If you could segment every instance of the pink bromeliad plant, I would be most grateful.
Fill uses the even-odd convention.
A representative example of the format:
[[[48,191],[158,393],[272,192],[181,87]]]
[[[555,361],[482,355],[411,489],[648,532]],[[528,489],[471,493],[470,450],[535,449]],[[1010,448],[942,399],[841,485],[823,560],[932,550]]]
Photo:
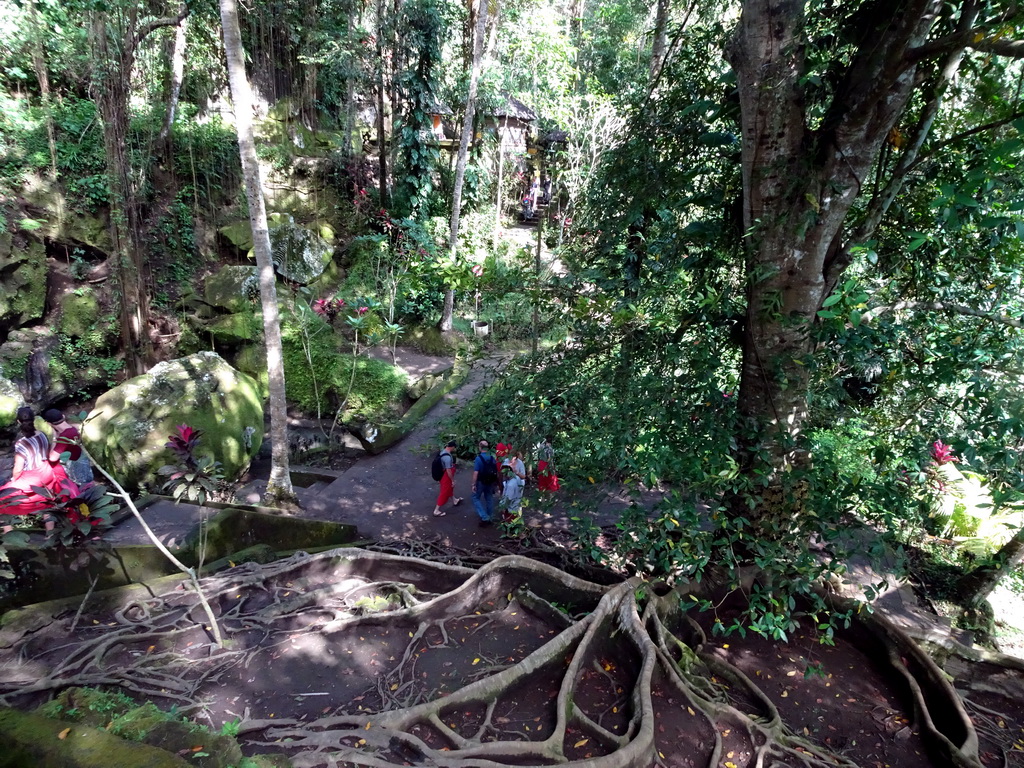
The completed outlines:
[[[944,443],[940,440],[936,440],[932,445],[930,453],[933,460],[939,466],[949,463],[954,463],[959,461],[953,454],[953,450],[951,446]]]
[[[208,497],[218,492],[223,478],[220,463],[209,456],[197,456],[196,450],[204,432],[183,423],[176,428],[176,434],[170,435],[165,447],[175,456],[176,463],[162,466],[158,470],[158,474],[167,478],[163,486],[163,490],[173,496],[176,501],[186,500],[200,504],[204,503]]]

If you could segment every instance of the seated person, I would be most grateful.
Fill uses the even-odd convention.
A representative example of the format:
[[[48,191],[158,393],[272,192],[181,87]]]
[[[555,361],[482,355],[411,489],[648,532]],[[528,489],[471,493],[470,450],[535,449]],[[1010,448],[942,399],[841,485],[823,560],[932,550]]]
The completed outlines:
[[[50,462],[50,446],[46,435],[34,428],[35,414],[30,407],[18,409],[17,418],[20,434],[14,446],[15,454],[14,468],[11,481],[0,487],[0,515],[22,515],[34,513],[53,507],[55,498],[68,499],[78,495],[78,487],[69,479],[59,460],[55,465]],[[47,521],[47,530],[52,529],[53,521]]]

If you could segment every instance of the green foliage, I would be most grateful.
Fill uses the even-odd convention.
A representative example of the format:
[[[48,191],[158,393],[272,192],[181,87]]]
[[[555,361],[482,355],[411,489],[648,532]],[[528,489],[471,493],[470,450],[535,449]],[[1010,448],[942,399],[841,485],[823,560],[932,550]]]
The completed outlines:
[[[443,52],[442,46],[449,27],[453,20],[454,6],[446,0],[411,0],[402,6],[402,15],[398,22],[398,33],[404,48],[402,60],[409,63],[397,78],[405,107],[395,131],[397,162],[395,192],[395,209],[405,215],[420,219],[434,215],[437,201],[434,175],[439,159],[437,141],[431,132],[432,116],[437,104],[435,70],[441,66]]]
[[[193,207],[194,190],[189,187],[178,193],[148,231],[148,237],[146,242],[155,282],[159,287],[154,296],[154,304],[167,307],[186,290],[203,263],[195,239],[195,223]]]
[[[401,401],[408,382],[404,372],[381,360],[360,355],[355,357],[355,375],[353,380],[353,356],[341,351],[342,340],[332,326],[304,306],[286,317],[282,330],[284,365],[289,399],[307,413],[323,415],[334,411],[344,400],[351,380],[352,386],[343,416],[346,421],[356,418],[376,418],[386,414],[390,404]]]
[[[162,466],[157,470],[157,474],[167,478],[162,489],[173,497],[176,503],[183,500],[201,505],[214,496],[223,488],[224,474],[220,463],[211,456],[197,454],[203,433],[184,424],[178,426],[176,434],[171,435],[165,446],[175,458],[175,463]]]
[[[113,355],[110,346],[114,338],[110,332],[114,322],[113,318],[105,315],[81,337],[71,337],[64,333],[57,333],[58,345],[50,361],[50,372],[52,377],[68,386],[73,393],[80,394],[74,388],[76,384],[80,385],[98,381],[105,381],[107,386],[115,386],[117,377],[124,369],[123,361]]]

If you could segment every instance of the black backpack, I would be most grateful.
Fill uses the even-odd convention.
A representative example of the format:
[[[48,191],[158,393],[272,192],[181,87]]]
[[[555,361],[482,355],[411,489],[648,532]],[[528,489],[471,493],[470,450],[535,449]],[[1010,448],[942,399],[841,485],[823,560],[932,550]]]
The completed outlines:
[[[434,481],[440,481],[446,472],[442,462],[442,457],[443,451],[439,451],[435,456],[432,462],[431,469],[431,474]],[[455,455],[451,455],[453,468],[456,463]]]
[[[497,482],[498,476],[496,463],[494,458],[490,456],[482,457],[483,461],[483,466],[481,470],[478,474],[479,481],[485,485],[491,485]]]

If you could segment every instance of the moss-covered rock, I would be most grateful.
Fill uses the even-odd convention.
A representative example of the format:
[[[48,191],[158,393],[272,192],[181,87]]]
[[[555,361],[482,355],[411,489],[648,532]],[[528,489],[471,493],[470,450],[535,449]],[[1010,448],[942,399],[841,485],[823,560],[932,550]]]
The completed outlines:
[[[37,231],[39,235],[60,243],[79,243],[109,254],[112,250],[112,242],[110,236],[109,225],[105,217],[91,215],[79,207],[72,212],[60,188],[49,179],[33,173],[26,176],[21,192],[25,202],[33,208],[43,210],[45,214],[41,221],[42,227]]]
[[[122,545],[107,550],[97,551],[85,572],[81,572],[74,578],[68,578],[67,565],[57,550],[32,547],[8,547],[8,554],[13,568],[20,573],[30,573],[31,577],[16,590],[7,590],[0,594],[0,611],[22,606],[84,594],[88,590],[90,578],[95,578],[97,589],[113,589],[129,583],[150,582],[179,572],[161,551],[150,545]]]
[[[272,257],[276,272],[291,281],[305,285],[317,280],[332,263],[334,230],[330,223],[318,218],[309,226],[300,225],[290,213],[271,213],[268,220]],[[219,230],[221,235],[240,250],[253,258],[253,237],[250,222],[246,220],[226,225]],[[255,267],[234,266],[222,268],[218,274],[225,271],[252,270],[253,278],[247,290],[258,299],[258,285],[255,281]],[[219,289],[219,294],[236,295],[240,292],[230,284],[225,289]],[[216,306],[225,306],[233,311],[237,309],[219,301],[213,301],[207,289],[207,301]]]
[[[268,396],[269,392],[268,374],[266,362],[266,348],[263,343],[257,344],[247,344],[243,346],[235,353],[234,361],[234,367],[255,379],[265,400]]]
[[[235,346],[260,339],[262,329],[262,320],[260,316],[250,312],[239,312],[234,314],[218,316],[210,322],[202,325],[202,331],[209,335],[217,345]]]
[[[60,301],[60,332],[70,337],[80,338],[85,336],[96,327],[100,317],[101,309],[99,301],[91,291],[84,289],[81,293],[72,292],[64,295]]]
[[[243,756],[240,747],[234,739],[225,735],[198,730],[194,724],[167,719],[165,714],[164,719],[153,724],[148,732],[141,740],[148,744],[175,754],[185,750],[192,754],[191,763],[199,768],[235,768],[242,764]],[[202,745],[202,750],[195,751],[196,745]]]
[[[173,754],[153,746],[129,742],[102,729],[63,720],[51,719],[38,714],[21,712],[6,708],[0,708],[0,768],[116,768],[183,768],[191,764]]]
[[[465,339],[454,333],[444,334],[434,326],[413,326],[406,328],[402,336],[402,345],[411,347],[425,354],[437,356],[447,356],[457,354],[466,343]]]
[[[397,422],[390,423],[371,420],[367,421],[354,431],[362,446],[368,453],[377,454],[391,446],[414,429],[433,406],[444,396],[462,384],[468,374],[468,367],[461,359],[457,359],[451,373],[447,378],[437,381],[433,387],[419,398]]]
[[[7,378],[0,376],[0,424],[12,424],[15,420],[17,411],[23,402],[21,393],[17,386]]]
[[[264,429],[262,400],[256,381],[234,369],[214,352],[199,352],[188,357],[161,363],[144,375],[131,379],[101,396],[84,424],[83,441],[97,462],[109,471],[127,488],[136,489],[142,484],[154,484],[157,480],[157,469],[172,459],[164,445],[178,425],[186,424],[205,432],[198,451],[219,461],[228,480],[237,479],[259,450]]]
[[[256,267],[230,265],[222,268],[205,279],[204,287],[204,298],[207,304],[235,313],[250,311],[258,304],[260,298],[258,276]]]
[[[250,220],[247,219],[234,222],[224,226],[217,231],[221,235],[242,252],[247,253],[252,250],[254,244]]]
[[[63,691],[53,700],[40,707],[35,713],[44,717],[100,728],[127,741],[149,745],[174,754],[189,754],[193,765],[199,768],[234,768],[244,765],[244,757],[237,742],[233,737],[220,733],[214,733],[196,723],[160,709],[150,701],[139,705],[124,694],[85,687],[74,687]]]
[[[270,233],[272,257],[277,272],[292,282],[306,285],[318,278],[331,260],[333,249],[331,245],[319,235],[307,228],[297,224],[290,214],[272,214],[270,218]]]
[[[0,268],[5,276],[0,285],[0,326],[16,327],[43,317],[45,309],[47,267],[44,243],[34,239],[24,242],[20,242],[7,233],[0,240]]]
[[[269,543],[279,552],[301,549],[306,550],[349,544],[357,538],[357,532],[354,526],[330,521],[285,517],[243,509],[229,509],[220,512],[208,521],[203,532],[206,561],[216,560],[253,547],[262,543]],[[196,563],[200,536],[200,531],[198,526],[188,534],[178,553],[185,564]]]
[[[103,728],[114,719],[124,715],[137,708],[136,703],[124,694],[109,692],[87,687],[72,687],[62,691],[52,700],[39,707],[37,713],[49,718],[62,719]]]

